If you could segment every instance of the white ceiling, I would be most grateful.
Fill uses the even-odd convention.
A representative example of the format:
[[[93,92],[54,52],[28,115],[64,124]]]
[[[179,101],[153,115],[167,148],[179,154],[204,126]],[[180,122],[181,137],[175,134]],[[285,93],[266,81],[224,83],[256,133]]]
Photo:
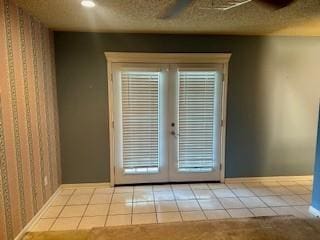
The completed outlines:
[[[200,8],[209,4],[211,0],[197,0],[177,17],[169,20],[162,20],[157,17],[175,0],[95,0],[97,7],[90,9],[82,7],[79,0],[16,0],[17,4],[44,23],[53,30],[70,31],[123,32],[166,33],[221,34],[258,35],[297,35],[320,36],[320,0],[297,0],[289,7],[274,11],[261,5],[254,1],[227,11],[212,10],[204,10]],[[213,0],[217,4],[227,0]]]

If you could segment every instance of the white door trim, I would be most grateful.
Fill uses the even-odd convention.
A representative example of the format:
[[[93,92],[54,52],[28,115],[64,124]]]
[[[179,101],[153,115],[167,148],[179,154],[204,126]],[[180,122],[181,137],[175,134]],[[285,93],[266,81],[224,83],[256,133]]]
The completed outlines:
[[[314,216],[320,218],[320,211],[312,206],[309,207],[309,212]]]
[[[227,101],[228,70],[228,65],[231,55],[230,53],[137,53],[115,52],[105,52],[105,56],[107,61],[107,78],[109,118],[108,131],[109,129],[110,161],[110,182],[111,186],[114,186],[115,180],[115,166],[114,121],[113,106],[114,108],[113,99],[113,79],[112,72],[113,74],[112,63],[147,63],[170,64],[194,64],[198,63],[205,64],[218,64],[223,70],[222,110],[221,142],[221,158],[220,181],[224,183],[225,175],[225,149],[226,127]]]

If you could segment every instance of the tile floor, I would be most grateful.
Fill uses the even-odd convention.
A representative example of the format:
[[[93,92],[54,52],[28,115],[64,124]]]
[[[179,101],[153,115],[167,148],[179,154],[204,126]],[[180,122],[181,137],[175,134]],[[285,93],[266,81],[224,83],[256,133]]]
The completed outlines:
[[[200,220],[249,217],[260,216],[293,215],[299,217],[311,217],[307,210],[310,204],[312,181],[280,182],[269,182],[262,182],[220,184],[210,183],[158,185],[130,186],[110,188],[91,188],[85,187],[73,189],[63,189],[54,200],[52,204],[30,231],[50,231],[63,230],[86,229],[97,227],[123,225],[189,221]]]

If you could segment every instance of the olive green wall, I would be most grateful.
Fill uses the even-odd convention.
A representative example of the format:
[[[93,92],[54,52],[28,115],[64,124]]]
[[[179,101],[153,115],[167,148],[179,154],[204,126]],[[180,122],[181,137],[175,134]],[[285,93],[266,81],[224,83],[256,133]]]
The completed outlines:
[[[77,33],[55,32],[55,41],[61,140],[63,183],[100,182],[109,181],[109,149],[107,129],[107,117],[106,62],[104,56],[105,51],[142,52],[232,52],[229,72],[229,84],[226,150],[226,177],[237,177],[291,175],[305,175],[312,174],[315,152],[317,114],[320,92],[320,37],[247,37],[225,36],[167,35]]]

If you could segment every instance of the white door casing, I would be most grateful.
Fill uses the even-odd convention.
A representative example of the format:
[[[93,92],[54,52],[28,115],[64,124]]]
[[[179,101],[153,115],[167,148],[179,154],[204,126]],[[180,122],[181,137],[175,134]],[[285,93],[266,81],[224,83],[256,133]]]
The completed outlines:
[[[111,185],[118,184],[143,183],[149,182],[190,181],[224,181],[225,135],[225,128],[228,73],[228,64],[231,54],[213,54],[207,53],[203,54],[139,53],[106,53],[108,68],[108,87],[109,121],[110,159],[110,181]],[[159,147],[160,163],[158,172],[151,172],[147,174],[125,174],[123,170],[123,164],[118,160],[123,158],[122,153],[122,143],[118,144],[121,137],[122,121],[119,113],[121,108],[119,92],[119,69],[133,71],[150,71],[157,70],[160,74],[159,97],[160,95],[159,114],[160,120]],[[179,81],[183,84],[187,84],[194,72],[199,71],[205,72],[207,80],[197,87],[205,85],[215,89],[215,102],[214,112],[215,130],[215,135],[218,137],[214,156],[216,156],[214,168],[210,171],[205,172],[183,171],[178,171],[177,166],[179,138],[179,120],[178,118],[179,94],[191,95],[191,108],[187,111],[194,110],[192,101],[194,94],[199,97],[199,92],[188,92],[178,91],[179,79],[176,78],[179,71],[184,73],[188,81]],[[211,151],[209,147],[203,148],[200,153],[204,156]],[[199,137],[191,134],[189,138],[184,138],[184,142],[190,145],[190,139]],[[196,116],[195,120],[207,116],[207,112],[202,112],[201,116]],[[189,117],[196,112],[189,114],[183,111],[179,114]],[[203,126],[195,121],[197,125],[191,125],[197,128]],[[210,143],[205,138],[201,139],[206,143]],[[188,159],[184,159],[188,164],[184,166],[189,166]],[[213,81],[215,76],[214,85],[210,85]],[[206,163],[201,163],[204,168]],[[208,92],[205,87],[203,91]],[[176,135],[170,133],[175,131]],[[198,82],[191,82],[192,85]],[[212,120],[212,115],[208,120]],[[173,122],[175,126],[170,126]],[[196,144],[196,149],[200,146]],[[190,77],[187,72],[191,73]]]

